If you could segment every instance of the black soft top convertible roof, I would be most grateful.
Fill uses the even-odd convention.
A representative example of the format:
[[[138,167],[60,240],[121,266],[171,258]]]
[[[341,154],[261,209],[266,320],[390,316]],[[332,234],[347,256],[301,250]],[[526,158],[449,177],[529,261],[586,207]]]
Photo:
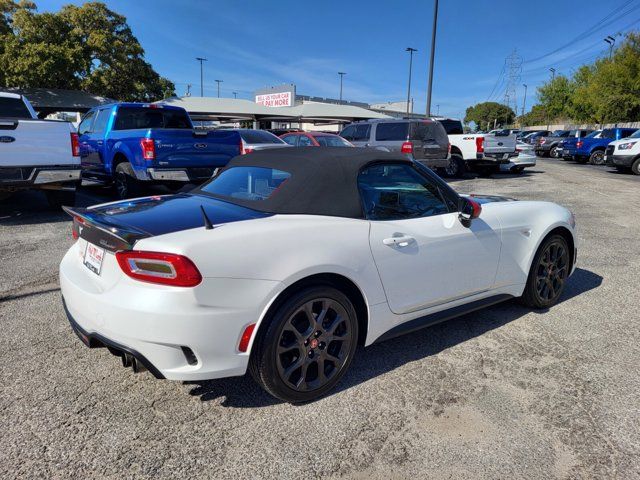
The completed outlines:
[[[364,218],[358,186],[358,174],[367,165],[382,161],[387,162],[414,163],[404,155],[363,148],[343,147],[319,147],[297,148],[293,147],[264,150],[234,157],[222,171],[236,167],[261,167],[275,169],[287,172],[291,175],[271,197],[258,201],[217,196],[206,192],[205,193],[254,210],[271,213],[321,215],[354,218]]]

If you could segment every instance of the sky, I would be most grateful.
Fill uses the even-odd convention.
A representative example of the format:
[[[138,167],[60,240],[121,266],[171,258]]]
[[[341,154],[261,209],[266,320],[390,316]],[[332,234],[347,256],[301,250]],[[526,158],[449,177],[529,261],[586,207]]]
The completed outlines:
[[[216,78],[224,81],[220,86],[220,96],[252,99],[256,88],[295,82],[297,94],[335,98],[339,96],[339,71],[344,72],[343,99],[370,103],[406,101],[409,64],[408,46],[418,50],[413,56],[412,95],[416,112],[425,112],[429,56],[434,5],[432,0],[363,0],[345,1],[327,0],[310,2],[283,0],[260,1],[256,0],[106,0],[108,7],[124,16],[145,50],[145,57],[159,73],[173,81],[178,95],[185,94],[189,82],[195,95],[200,93],[200,67],[195,57],[204,57],[204,92],[206,96],[217,96]],[[608,46],[602,39],[610,34],[620,41],[618,33],[640,27],[640,0],[440,0],[434,69],[432,112],[460,118],[468,106],[488,100],[504,101],[509,68],[505,68],[505,59],[515,51],[522,60],[521,70],[514,65],[515,98],[521,110],[524,91],[523,84],[527,84],[527,111],[535,101],[536,87],[550,77],[549,67],[566,76],[581,64],[608,55]],[[65,4],[82,1],[35,0],[39,11],[55,11]]]

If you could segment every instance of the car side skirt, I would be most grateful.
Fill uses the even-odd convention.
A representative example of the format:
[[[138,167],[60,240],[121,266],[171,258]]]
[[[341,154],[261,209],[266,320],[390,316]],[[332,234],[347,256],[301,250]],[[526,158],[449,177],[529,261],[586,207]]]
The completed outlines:
[[[376,339],[373,343],[378,343],[384,341],[434,325],[477,310],[506,301],[514,297],[508,294],[499,294],[454,307],[408,321],[397,326],[388,331]]]

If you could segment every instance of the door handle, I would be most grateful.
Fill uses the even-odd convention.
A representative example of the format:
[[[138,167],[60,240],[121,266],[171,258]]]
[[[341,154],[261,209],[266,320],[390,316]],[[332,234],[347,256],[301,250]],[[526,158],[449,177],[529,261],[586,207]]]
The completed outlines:
[[[385,245],[392,246],[405,247],[416,240],[410,236],[400,236],[398,237],[392,237],[383,239],[383,244]]]

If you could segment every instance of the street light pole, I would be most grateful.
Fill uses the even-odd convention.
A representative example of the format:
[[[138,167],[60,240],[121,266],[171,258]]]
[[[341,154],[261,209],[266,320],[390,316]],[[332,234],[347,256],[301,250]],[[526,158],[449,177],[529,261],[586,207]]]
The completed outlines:
[[[526,104],[527,86],[526,84],[523,84],[524,88],[524,94],[522,110],[521,116],[524,116],[525,108]]]
[[[217,97],[220,98],[220,83],[224,82],[222,81],[224,80],[215,80],[215,81],[217,84]]]
[[[238,98],[237,97],[237,92],[232,92],[234,96],[234,99]]]
[[[550,84],[552,91],[553,89],[553,84],[555,77],[556,69],[552,67],[553,68],[549,68],[549,70],[551,73],[552,74],[551,85]],[[550,124],[549,125],[550,119],[550,117],[548,111],[547,114],[547,119],[548,121],[547,126],[547,130],[549,130]]]
[[[338,74],[340,78],[340,92],[339,97],[340,103],[342,103],[343,95],[343,76],[346,75],[346,72],[338,72]]]
[[[437,20],[438,12],[438,0],[434,0],[434,12],[432,32],[432,36],[430,58],[430,62],[427,94],[426,115],[428,116],[430,115],[431,105],[432,85],[433,75],[434,61],[436,41]]]
[[[201,97],[203,97],[203,62],[206,61],[207,61],[207,59],[202,57],[196,57],[196,61],[197,59],[200,63],[200,67],[201,93]]]
[[[411,113],[410,112],[410,98],[411,88],[412,66],[412,61],[413,53],[418,51],[417,50],[417,49],[411,47],[407,47],[405,51],[409,52],[410,53],[409,74],[408,83],[407,104],[407,114]]]

